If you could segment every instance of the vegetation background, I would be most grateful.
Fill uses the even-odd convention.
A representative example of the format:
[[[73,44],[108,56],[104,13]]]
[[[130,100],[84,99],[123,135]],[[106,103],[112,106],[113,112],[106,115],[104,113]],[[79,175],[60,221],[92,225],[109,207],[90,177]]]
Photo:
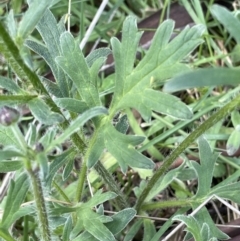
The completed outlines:
[[[116,1],[13,0],[0,2],[0,170],[1,174],[0,205],[1,216],[0,235],[1,240],[112,240],[142,240],[146,241],[169,240],[226,240],[236,237],[239,233],[239,177],[240,118],[239,109],[239,46],[240,38],[239,1],[162,0]],[[192,20],[185,26],[168,19],[174,12],[176,19],[183,20],[179,15]],[[150,33],[151,47],[142,44],[142,31]],[[160,24],[152,26],[153,19],[159,20]],[[137,25],[142,19],[146,19],[144,23]],[[152,19],[147,17],[157,12]]]

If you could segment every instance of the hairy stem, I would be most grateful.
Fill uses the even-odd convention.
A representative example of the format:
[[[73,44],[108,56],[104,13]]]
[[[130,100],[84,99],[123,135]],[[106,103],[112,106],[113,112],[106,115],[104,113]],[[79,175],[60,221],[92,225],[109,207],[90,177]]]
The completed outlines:
[[[100,161],[98,161],[98,162],[94,167],[95,169],[102,178],[104,179],[105,183],[107,183],[111,191],[115,192],[118,195],[116,199],[118,207],[122,209],[129,207],[129,205],[126,200],[123,194],[120,190],[112,175],[107,171]]]
[[[78,181],[76,193],[75,199],[76,203],[80,201],[81,199],[82,194],[84,186],[85,180],[86,180],[87,166],[85,161],[84,161],[81,166],[81,170],[79,175],[78,177]]]
[[[58,106],[54,102],[44,86],[37,75],[37,74],[32,71],[24,62],[19,52],[18,48],[13,41],[6,30],[0,21],[0,51],[8,61],[14,71],[22,81],[30,81],[35,90],[46,96],[45,97],[45,101],[51,109],[53,111],[60,114],[65,118]],[[119,194],[121,193],[119,189],[120,188],[116,189],[117,185],[114,180],[108,172],[103,166],[99,167],[97,166],[102,164],[97,164],[94,166],[98,169],[103,171],[108,177],[102,176],[100,171],[99,173],[103,178],[107,185],[110,187],[114,184],[115,187],[113,191]],[[79,202],[80,197],[81,197],[84,184],[84,179],[82,179],[86,177],[86,170],[87,172],[86,164],[83,164],[83,168],[81,170],[79,177],[78,188],[76,198]],[[71,139],[79,151],[80,153],[84,153],[87,147],[83,140],[76,133],[71,136]],[[65,119],[64,123],[60,123],[60,127],[64,130],[69,126],[69,122]]]
[[[157,170],[149,181],[147,186],[143,191],[140,196],[136,204],[136,210],[139,212],[144,201],[156,182],[157,182],[160,177],[165,173],[175,160],[178,156],[200,136],[207,130],[219,121],[229,114],[239,105],[240,101],[240,96],[238,96],[229,103],[220,109],[220,110],[215,113],[207,120],[203,123],[186,138],[171,154],[169,157],[167,157],[162,166]]]
[[[43,241],[50,241],[51,239],[50,229],[49,226],[48,215],[44,198],[41,180],[40,179],[37,173],[36,175],[31,168],[28,168],[27,169],[27,171],[30,177],[33,191],[35,201],[36,205],[37,213],[39,221],[39,225],[40,231],[42,238]],[[30,166],[29,162],[28,165],[28,167]]]

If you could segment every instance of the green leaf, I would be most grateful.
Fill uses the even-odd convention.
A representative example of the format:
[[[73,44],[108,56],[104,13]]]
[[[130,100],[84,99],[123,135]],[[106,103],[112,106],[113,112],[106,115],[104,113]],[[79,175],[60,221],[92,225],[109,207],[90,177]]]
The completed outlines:
[[[50,80],[43,77],[40,77],[41,81],[48,92],[50,94],[58,98],[62,98],[63,96],[60,90],[60,89],[57,84]]]
[[[62,56],[56,58],[56,62],[73,81],[83,101],[87,103],[88,107],[100,106],[101,104],[97,87],[93,82],[92,77],[90,74],[88,66],[84,57],[77,43],[75,43],[73,36],[68,32],[66,32],[61,35],[60,39],[60,43],[62,51]]]
[[[89,232],[85,231],[82,233],[74,239],[71,241],[98,241],[98,239],[91,235]]]
[[[62,178],[64,182],[70,175],[74,167],[74,160],[75,162],[74,158],[71,158],[66,165],[63,171]]]
[[[123,115],[122,118],[121,116],[115,127],[117,131],[118,131],[123,134],[127,134],[126,133],[129,127],[129,124],[127,115]]]
[[[111,55],[111,50],[108,48],[101,48],[97,49],[91,52],[90,53],[86,58],[86,61],[89,67],[91,67],[96,60],[100,58],[104,58],[105,59],[110,53]]]
[[[35,94],[34,96],[26,95],[0,95],[0,106],[7,105],[13,105],[13,104],[17,105],[29,103],[30,101],[35,99],[36,98]]]
[[[136,214],[136,213],[135,209],[131,208],[127,208],[127,209],[122,210],[110,217],[113,219],[111,222],[105,224],[105,225],[114,235],[122,231],[127,225],[134,217]]]
[[[230,155],[230,156],[235,154],[239,148],[240,146],[240,140],[239,133],[240,135],[240,130],[236,129],[234,129],[227,141],[227,143],[226,147],[228,155]]]
[[[23,40],[33,31],[35,27],[38,22],[42,17],[47,8],[51,5],[52,1],[46,0],[35,0],[30,2],[32,3],[30,4],[28,9],[24,15],[19,25],[17,37]]]
[[[36,208],[34,206],[30,205],[28,206],[20,207],[20,209],[15,213],[14,214],[12,218],[12,222],[14,223],[15,222],[22,217],[24,217],[24,216],[33,214],[33,216],[36,212]]]
[[[233,49],[231,53],[231,58],[232,62],[236,65],[239,63],[240,59],[240,44],[238,43]]]
[[[0,145],[6,146],[10,146],[9,145],[19,148],[20,150],[21,148],[18,142],[14,137],[14,134],[11,128],[6,127],[2,125],[0,125]]]
[[[240,43],[240,23],[238,18],[236,17],[234,17],[233,13],[232,13],[227,9],[226,8],[219,5],[213,4],[215,5],[211,6],[210,10],[212,14],[224,27],[237,42],[238,43]]]
[[[106,108],[102,107],[95,107],[86,111],[73,121],[67,129],[65,129],[63,133],[56,139],[52,142],[48,148],[49,151],[57,145],[62,143],[68,138],[75,132],[79,130],[87,121],[99,115],[108,114],[108,112]]]
[[[126,173],[128,166],[139,168],[148,169],[153,169],[155,165],[150,159],[146,157],[136,150],[135,151],[134,146],[139,144],[143,142],[145,138],[140,136],[129,136],[122,134],[115,129],[111,124],[107,124],[105,128],[104,135],[105,141],[105,145],[108,150],[117,160],[120,166],[123,173]]]
[[[238,182],[236,182],[234,183],[222,185],[218,187],[214,188],[212,188],[211,193],[210,191],[209,196],[213,195],[214,194],[222,198],[230,200],[237,203],[240,203],[240,196],[239,191],[238,193],[240,183]]]
[[[36,154],[36,160],[38,163],[40,167],[42,175],[43,180],[45,180],[47,177],[49,173],[48,158],[45,152],[42,151]]]
[[[177,178],[179,173],[180,173],[183,166],[181,166],[171,171],[170,171],[157,180],[157,181],[154,185],[154,186],[149,193],[146,199],[145,198],[145,202],[147,202],[151,200],[162,191],[169,186],[174,179]],[[139,197],[142,191],[143,191],[147,184],[147,181],[143,180],[142,180],[140,184],[140,187],[136,187],[134,188],[134,192],[137,197]]]
[[[83,225],[86,230],[96,238],[101,241],[114,241],[116,240],[114,236],[104,224],[98,219],[99,215],[95,213],[90,209],[84,209],[84,210],[80,212],[80,214],[82,218],[81,222],[83,222]]]
[[[4,238],[4,240],[11,241],[15,241],[15,240],[10,234],[7,229],[1,228],[0,229],[0,237]]]
[[[16,37],[17,33],[17,29],[16,22],[14,17],[14,13],[13,9],[11,9],[8,14],[6,19],[6,23],[10,36],[14,39]]]
[[[35,99],[30,101],[28,104],[29,107],[34,117],[42,123],[48,125],[53,125],[61,122],[64,120],[62,116],[60,114],[52,112],[47,105],[43,100],[36,98]]]
[[[13,158],[14,157],[22,157],[23,155],[19,150],[19,149],[12,146],[8,146],[6,147],[2,150],[0,150],[0,161],[1,161]],[[0,143],[2,144],[1,141]]]
[[[23,162],[21,161],[0,161],[0,173],[5,173],[15,171],[23,167]]]
[[[196,162],[192,162],[190,163],[191,165],[195,170],[198,176],[198,189],[196,194],[195,197],[202,197],[206,196],[209,192],[211,187],[212,180],[214,168],[217,157],[218,159],[218,154],[212,153],[210,146],[206,139],[202,137],[200,137],[198,141],[200,156],[200,165]]]
[[[1,76],[0,77],[0,86],[4,89],[8,90],[10,92],[16,94],[20,94],[25,92],[16,84],[16,82],[11,79]]]
[[[211,234],[210,236],[211,232],[209,226],[205,223],[204,223],[201,228],[200,233],[201,236],[203,240],[210,240]],[[216,238],[211,238],[214,239]]]
[[[187,225],[186,231],[190,232],[193,236],[195,241],[206,241],[204,240],[203,240],[201,235],[200,226],[199,222],[192,216],[178,215],[174,217],[173,220],[177,220],[185,223],[186,227]]]
[[[211,217],[206,207],[203,207],[201,210],[194,215],[196,219],[200,226],[201,228],[205,222],[206,223],[211,231],[210,236],[211,234],[211,238],[215,237],[219,239],[220,240],[226,240],[230,237],[224,233],[217,227],[216,226]],[[198,207],[197,205],[193,205],[193,209],[196,209]],[[204,239],[203,241],[205,241]]]
[[[46,185],[50,187],[53,179],[55,175],[56,175],[58,170],[66,163],[70,160],[75,158],[76,152],[75,153],[74,148],[69,148],[68,150],[64,152],[59,155],[55,156],[53,161],[51,163],[49,167],[49,173],[47,178],[46,179]]]
[[[8,229],[12,224],[14,222],[13,218],[15,213],[19,210],[20,206],[24,200],[29,187],[29,181],[26,173],[21,174],[16,181],[11,180],[11,182],[7,197],[3,215],[2,220],[1,227],[4,228]],[[8,204],[11,203],[11,205]]]
[[[67,221],[65,223],[63,233],[62,240],[65,241],[69,241],[70,235],[72,228],[73,223],[72,222],[72,218],[70,215],[67,219]]]
[[[190,119],[192,116],[192,112],[184,103],[180,101],[180,99],[174,96],[158,91],[146,88],[143,92],[138,90],[134,95],[134,99],[132,94],[125,97],[123,102],[124,106],[135,108],[138,110],[141,110],[141,114],[143,118],[147,121],[149,121],[149,117],[151,116],[151,110],[157,111],[157,112],[171,116],[176,117],[179,119]]]
[[[215,68],[213,69],[202,69],[192,72],[177,76],[172,79],[165,84],[163,90],[167,92],[175,92],[181,90],[198,87],[210,86],[229,85],[238,85],[240,82],[239,78],[240,72],[240,70],[236,68],[231,69],[225,68]]]
[[[128,17],[127,17],[123,24],[122,33],[122,44],[117,38],[113,38],[112,37],[111,42],[115,64],[115,91],[114,96],[113,103],[115,103],[117,97],[122,97],[124,89],[125,79],[131,72],[133,69],[134,62],[137,49],[139,41],[141,37],[142,33],[137,33],[137,29],[136,20],[134,17],[130,16]]]
[[[236,110],[234,110],[231,114],[231,119],[234,127],[237,128],[239,127],[240,123],[240,113]]]
[[[129,241],[133,240],[133,239],[139,230],[143,222],[143,221],[144,220],[140,219],[136,221],[130,228],[124,239],[124,241]]]
[[[95,132],[89,143],[89,145],[85,155],[85,159],[87,160],[87,166],[90,168],[94,166],[96,164],[100,157],[103,151],[105,146],[104,139],[104,128],[100,128],[95,131]]]
[[[55,53],[52,49],[55,49],[53,45],[52,45],[51,49],[49,49],[45,46],[35,41],[29,40],[26,41],[26,46],[41,56],[47,63],[50,67],[54,76],[56,83],[54,83],[50,81],[43,77],[41,77],[41,81],[42,80],[44,85],[48,91],[52,94],[57,97],[64,97],[62,96],[68,97],[69,95],[71,84],[69,82],[68,78],[62,70],[63,69],[59,68],[55,61],[56,56],[60,56],[60,52]],[[45,33],[45,29],[44,27],[44,32],[39,32],[45,36],[49,31],[49,28],[47,33],[46,31]],[[41,21],[45,20],[43,18]],[[60,39],[60,33],[59,35],[58,33],[59,37]],[[47,12],[49,11],[48,9]]]
[[[45,13],[39,22],[37,26],[37,29],[42,37],[46,45],[45,49],[41,48],[42,49],[39,49],[33,46],[33,44],[29,47],[31,47],[35,48],[32,50],[36,51],[40,51],[39,53],[46,61],[49,65],[51,69],[56,81],[59,88],[63,97],[69,97],[70,90],[71,86],[71,83],[68,78],[62,70],[62,69],[57,66],[55,62],[56,57],[61,55],[60,42],[60,36],[65,30],[64,24],[61,20],[58,25],[54,16],[48,8],[45,12]]]
[[[190,29],[187,27],[173,40],[168,44],[174,25],[173,21],[169,20],[164,22],[158,29],[154,37],[152,46],[142,61],[137,66],[133,71],[133,60],[138,42],[141,35],[136,33],[135,19],[132,17],[128,17],[123,26],[123,31],[125,34],[122,38],[122,44],[116,39],[111,40],[115,62],[116,75],[115,82],[115,91],[113,100],[110,111],[111,115],[122,109],[129,107],[136,108],[145,120],[150,120],[152,110],[182,119],[186,119],[191,118],[192,114],[188,107],[172,96],[165,95],[158,91],[152,90],[151,89],[155,82],[155,80],[163,80],[171,77],[182,71],[186,71],[185,65],[180,63],[180,61],[203,41],[199,38],[204,31],[204,27],[199,25]]]
[[[35,90],[39,90],[42,94],[44,94],[48,96],[48,94],[46,90],[40,81],[38,77],[35,72],[32,71],[24,62],[21,56],[17,47],[2,24],[1,22],[0,24],[0,52],[2,53],[9,63],[11,67],[15,73],[19,78],[22,81],[26,81],[26,80],[30,81],[33,86]]]
[[[87,110],[88,108],[87,104],[83,101],[77,100],[78,99],[68,98],[58,98],[54,100],[57,105],[61,108],[66,109],[66,110],[78,113],[81,113]]]
[[[147,219],[145,219],[143,223],[144,225],[144,232],[143,241],[147,241],[151,240],[154,236],[156,232],[154,224],[151,220]]]
[[[37,143],[41,143],[41,146],[42,144],[44,148],[43,148],[44,150],[48,148],[48,147],[54,139],[56,137],[58,130],[59,129],[55,126],[51,126],[47,128],[45,133],[44,134],[40,139],[38,139]]]
[[[112,192],[108,192],[102,193],[102,189],[98,190],[90,200],[86,203],[82,204],[84,207],[93,208],[93,207],[105,202],[106,201],[107,201],[116,197],[117,196],[116,194]]]

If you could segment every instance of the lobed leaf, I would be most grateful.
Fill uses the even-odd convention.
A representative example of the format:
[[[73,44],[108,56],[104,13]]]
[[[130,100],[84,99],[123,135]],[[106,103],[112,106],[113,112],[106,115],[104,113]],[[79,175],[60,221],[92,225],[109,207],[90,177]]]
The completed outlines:
[[[55,61],[56,57],[61,55],[60,40],[60,35],[66,30],[62,21],[60,21],[58,25],[55,18],[49,9],[47,9],[38,24],[37,29],[41,35],[46,45],[47,46],[40,45],[35,42],[27,41],[26,45],[34,51],[40,54],[45,60],[49,65],[55,78],[55,79],[63,97],[69,97],[70,93],[71,83],[68,78],[62,70],[63,69],[59,68]]]
[[[81,113],[87,110],[88,108],[87,104],[83,101],[78,100],[73,98],[58,98],[54,100],[57,106],[59,106],[59,107],[67,110],[70,111],[78,113]]]
[[[217,187],[212,189],[208,196],[210,196],[214,194],[222,198],[230,200],[237,203],[240,203],[240,198],[239,191],[238,193],[240,183],[239,182],[235,182],[226,185]]]
[[[56,62],[71,79],[74,83],[83,101],[87,103],[88,107],[100,106],[101,104],[97,87],[93,82],[89,70],[89,68],[84,57],[82,52],[79,47],[75,42],[73,36],[68,32],[66,32],[61,35],[60,39],[60,43],[62,55],[56,58]]]
[[[20,94],[25,92],[11,79],[1,76],[0,77],[0,84],[1,88],[2,88],[9,91],[10,92],[16,94]]]
[[[81,213],[83,225],[86,230],[96,238],[101,241],[114,241],[116,240],[114,236],[109,230],[98,218],[99,215],[95,213],[90,209],[84,209],[83,213],[82,211]]]
[[[100,58],[104,58],[105,59],[110,53],[111,55],[111,50],[108,48],[101,48],[97,49],[89,53],[90,54],[86,57],[86,61],[89,67],[90,68],[96,60]]]
[[[20,149],[21,149],[19,144],[17,140],[14,138],[14,134],[11,128],[6,127],[2,125],[0,125],[0,145],[7,146],[12,145],[10,146],[14,145],[14,147],[16,147]]]
[[[125,34],[122,38],[122,44],[116,39],[112,39],[112,44],[116,73],[114,98],[111,107],[110,113],[112,114],[119,110],[129,107],[136,108],[145,120],[150,120],[152,110],[182,119],[186,119],[191,118],[192,114],[189,108],[174,97],[162,94],[158,91],[151,90],[153,84],[157,81],[172,77],[178,73],[188,69],[185,65],[180,63],[181,60],[202,42],[201,37],[205,27],[199,25],[190,29],[187,26],[175,39],[168,43],[171,36],[174,25],[174,22],[170,20],[165,21],[158,29],[154,37],[152,46],[142,61],[137,66],[133,71],[132,55],[136,53],[136,48],[141,34],[137,33],[137,30],[134,24],[134,17],[127,17],[123,26],[123,31]],[[129,51],[130,55],[126,55]]]
[[[0,161],[0,173],[5,173],[15,171],[21,169],[23,166],[23,162],[21,161]]]
[[[194,168],[197,174],[198,178],[198,189],[196,194],[195,197],[202,197],[207,196],[210,190],[211,186],[214,168],[217,157],[218,159],[218,154],[212,153],[210,146],[206,139],[202,137],[200,137],[198,141],[200,156],[200,165],[196,162],[191,162],[192,167]]]
[[[110,200],[116,197],[117,196],[116,194],[112,192],[108,192],[102,193],[102,191],[100,188],[87,203],[83,204],[85,206],[83,207],[93,208],[93,207],[105,202],[106,201]]]
[[[155,165],[150,159],[146,157],[136,150],[135,151],[134,146],[139,144],[143,142],[145,138],[140,136],[129,136],[122,134],[115,129],[111,124],[107,125],[106,125],[104,133],[105,143],[105,145],[108,150],[117,160],[120,166],[123,173],[126,173],[128,166],[139,168],[148,169],[153,169]]]
[[[112,221],[110,222],[105,224],[105,225],[114,235],[122,231],[127,225],[134,217],[136,214],[136,213],[135,209],[131,208],[127,208],[127,209],[122,210],[112,216],[111,215]]]
[[[26,173],[24,173],[18,177],[16,181],[11,180],[10,188],[9,188],[5,206],[1,224],[0,225],[3,229],[4,228],[8,229],[12,224],[15,220],[12,218],[14,218],[14,214],[19,210],[20,206],[24,200],[29,187],[29,181]],[[11,205],[8,204],[11,203]]]
[[[47,104],[42,100],[38,98],[36,98],[27,103],[34,117],[42,123],[48,125],[53,125],[61,122],[65,120],[63,118],[60,114],[52,112]]]
[[[54,157],[54,159],[51,163],[49,167],[49,171],[48,175],[46,179],[46,186],[52,187],[51,186],[52,181],[58,170],[59,169],[70,160],[74,158],[76,154],[74,150],[74,148],[71,148],[66,151],[62,153],[61,154]]]
[[[174,217],[173,220],[177,220],[183,222],[184,222],[187,227],[185,230],[191,233],[196,241],[204,241],[202,236],[201,235],[200,225],[198,221],[192,216],[178,215]]]
[[[35,27],[38,22],[42,17],[47,8],[51,6],[52,1],[46,0],[33,0],[35,1],[31,1],[31,2],[28,9],[24,15],[19,25],[17,36],[19,38],[23,39],[23,40],[33,31]]]
[[[108,114],[108,112],[106,108],[102,107],[95,107],[90,109],[89,109],[82,114],[72,122],[68,128],[64,130],[64,132],[48,146],[48,150],[46,151],[49,151],[57,145],[62,143],[73,134],[73,133],[78,131],[86,122],[94,117],[101,115]]]

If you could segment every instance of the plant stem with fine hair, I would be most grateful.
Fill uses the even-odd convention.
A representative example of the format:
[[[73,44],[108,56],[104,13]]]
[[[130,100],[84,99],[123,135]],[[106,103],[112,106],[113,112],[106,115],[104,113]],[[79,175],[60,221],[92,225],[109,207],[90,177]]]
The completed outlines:
[[[51,241],[51,237],[49,225],[48,216],[46,205],[46,202],[44,198],[41,180],[40,179],[37,172],[36,175],[32,169],[31,169],[30,165],[30,161],[27,160],[26,162],[28,167],[27,170],[28,173],[31,181],[34,197],[36,205],[37,213],[39,221],[40,232],[42,237],[41,237],[43,241]]]
[[[171,156],[167,157],[162,166],[157,170],[149,181],[147,186],[143,191],[140,196],[136,204],[136,208],[137,212],[139,212],[144,201],[153,187],[154,185],[158,180],[169,168],[179,155],[187,148],[200,136],[207,130],[210,128],[233,111],[240,103],[240,96],[238,96],[215,113],[210,117],[188,136],[170,155]]]

